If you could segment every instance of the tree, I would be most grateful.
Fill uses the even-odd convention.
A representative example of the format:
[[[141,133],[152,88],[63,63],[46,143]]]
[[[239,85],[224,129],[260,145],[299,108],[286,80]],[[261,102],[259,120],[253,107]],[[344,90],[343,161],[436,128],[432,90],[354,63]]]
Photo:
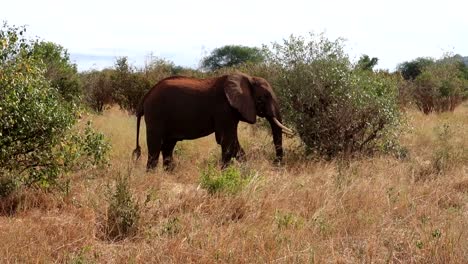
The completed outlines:
[[[426,114],[434,112],[454,111],[457,106],[468,96],[468,82],[465,77],[464,67],[456,57],[449,56],[436,61],[430,65],[423,68],[422,72],[414,79],[412,87],[412,97],[419,109]]]
[[[421,57],[411,61],[402,63],[397,67],[400,72],[405,80],[412,80],[416,79],[417,76],[421,74],[425,67],[426,67],[434,63],[434,60],[431,58],[427,58]]]
[[[355,67],[357,69],[368,71],[373,71],[373,69],[378,63],[378,58],[375,57],[371,58],[367,55],[365,55],[365,54],[361,56]]]
[[[50,81],[52,86],[56,88],[64,99],[67,101],[77,100],[82,94],[82,89],[79,77],[77,73],[77,65],[71,62],[69,54],[67,50],[61,46],[52,42],[41,41],[39,42],[35,42],[32,48],[32,55],[37,59],[42,61],[46,68],[45,77]]]
[[[261,49],[255,47],[251,47],[236,45],[227,45],[220,48],[213,50],[210,55],[202,59],[202,63],[201,61],[202,68],[212,71],[217,70],[224,67],[230,67],[245,63],[259,63],[264,61],[264,55]]]
[[[143,72],[137,72],[133,66],[129,65],[127,57],[121,57],[116,60],[115,67],[115,71],[111,78],[112,84],[112,88],[114,93],[113,98],[116,103],[122,108],[132,113],[134,113],[141,99],[151,87],[151,83],[150,82]]]
[[[105,69],[101,71],[94,71],[82,73],[81,76],[85,93],[84,99],[87,104],[93,109],[99,113],[103,111],[105,106],[111,104],[113,100],[112,74],[115,72],[111,69]]]

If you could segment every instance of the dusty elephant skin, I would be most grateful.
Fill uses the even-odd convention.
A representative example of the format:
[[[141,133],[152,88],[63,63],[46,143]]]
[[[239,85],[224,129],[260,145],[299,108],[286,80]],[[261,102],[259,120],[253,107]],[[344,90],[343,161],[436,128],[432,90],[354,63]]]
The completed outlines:
[[[137,123],[136,148],[133,152],[137,159],[141,154],[139,143],[139,130],[141,118],[144,114],[146,124],[148,153],[147,170],[156,168],[160,152],[162,151],[164,169],[173,169],[172,154],[177,141],[194,139],[206,136],[214,132],[217,143],[221,146],[223,167],[227,165],[233,157],[243,161],[245,154],[238,141],[237,128],[240,120],[254,125],[257,116],[266,118],[271,126],[276,153],[276,162],[280,162],[283,156],[282,139],[282,133],[292,134],[290,129],[281,124],[281,118],[277,99],[270,85],[265,79],[239,73],[208,79],[199,79],[181,76],[169,77],[158,82],[142,99],[136,113]]]

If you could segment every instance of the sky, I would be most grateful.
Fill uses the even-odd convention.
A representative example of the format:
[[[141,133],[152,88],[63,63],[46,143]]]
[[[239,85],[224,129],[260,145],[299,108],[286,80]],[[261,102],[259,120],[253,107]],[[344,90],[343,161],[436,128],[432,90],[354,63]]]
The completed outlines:
[[[346,39],[345,50],[354,62],[363,54],[380,59],[377,68],[393,71],[399,63],[424,56],[439,58],[446,52],[468,56],[468,2],[461,0],[347,0],[289,0],[285,1],[265,0],[178,0],[154,1],[132,0],[125,1],[115,0],[3,0],[0,6],[0,20],[5,21],[10,25],[26,25],[28,34],[59,44],[66,48],[80,71],[110,67],[118,56],[127,56],[130,62],[137,66],[143,66],[150,55],[172,61],[177,65],[195,68],[199,66],[200,60],[214,49],[226,45],[260,46],[274,42],[281,42],[290,35],[307,36],[309,32],[319,33],[324,32],[328,39],[334,40],[340,37]]]

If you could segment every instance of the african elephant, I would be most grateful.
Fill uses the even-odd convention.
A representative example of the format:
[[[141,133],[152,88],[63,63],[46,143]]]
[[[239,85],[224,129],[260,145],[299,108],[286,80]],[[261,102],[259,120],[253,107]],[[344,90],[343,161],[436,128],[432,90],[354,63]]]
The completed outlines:
[[[215,132],[216,142],[222,147],[222,163],[224,168],[233,158],[240,160],[245,159],[245,154],[238,141],[237,128],[240,120],[252,124],[256,123],[256,116],[263,117],[268,120],[272,130],[273,140],[276,151],[276,161],[280,162],[283,156],[282,139],[282,132],[292,135],[292,131],[281,123],[281,117],[277,99],[269,83],[263,78],[249,76],[241,73],[237,73],[214,78],[202,79],[180,76],[166,78],[158,82],[141,100],[136,112],[137,120],[136,147],[133,153],[137,160],[141,154],[141,149],[139,145],[140,118],[144,115],[146,125],[148,153],[147,170],[155,168],[161,151],[163,156],[163,168],[168,169],[173,169],[172,154],[177,141],[200,138]]]

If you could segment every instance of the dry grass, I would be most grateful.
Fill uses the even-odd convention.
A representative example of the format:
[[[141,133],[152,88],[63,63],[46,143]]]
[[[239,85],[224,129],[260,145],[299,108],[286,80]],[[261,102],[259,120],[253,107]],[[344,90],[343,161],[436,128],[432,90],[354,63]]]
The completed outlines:
[[[199,187],[200,172],[210,160],[219,159],[220,151],[212,136],[198,140],[179,143],[176,152],[177,167],[173,173],[163,172],[160,167],[155,173],[145,173],[146,151],[143,147],[143,159],[134,165],[130,158],[135,145],[135,119],[116,109],[108,110],[104,115],[86,117],[112,141],[111,164],[109,168],[83,171],[70,176],[72,184],[69,193],[43,193],[39,191],[28,191],[18,194],[14,211],[10,215],[0,216],[0,262],[37,263],[59,262],[80,263],[214,263],[364,263],[466,263],[468,255],[468,104],[464,103],[453,113],[438,115],[425,115],[411,110],[408,114],[408,122],[412,128],[402,136],[402,143],[408,150],[409,156],[402,160],[387,156],[357,159],[349,162],[335,161],[330,162],[301,160],[294,152],[298,146],[297,139],[286,139],[286,163],[281,167],[272,166],[273,149],[269,135],[261,129],[245,125],[240,127],[240,139],[248,154],[248,161],[240,166],[255,173],[255,178],[238,194],[210,195]],[[130,175],[130,188],[139,205],[141,215],[137,235],[115,242],[105,238],[104,230],[109,191],[119,173]],[[439,133],[444,124],[449,124],[449,132]],[[144,132],[140,139],[145,147]]]

